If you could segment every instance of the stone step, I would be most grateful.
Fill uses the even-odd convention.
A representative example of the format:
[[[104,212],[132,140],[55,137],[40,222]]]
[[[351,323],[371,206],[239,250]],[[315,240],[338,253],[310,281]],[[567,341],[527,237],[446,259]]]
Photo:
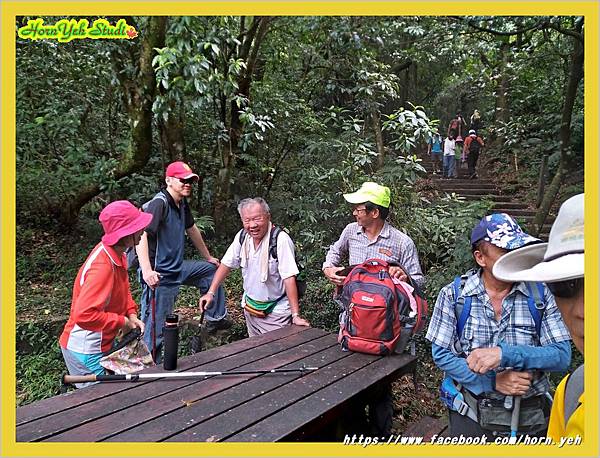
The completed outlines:
[[[458,172],[459,176],[469,176],[468,171],[467,169],[459,169]],[[432,172],[434,172],[433,168],[429,168],[425,167],[425,169],[428,175],[433,175],[434,173]],[[441,172],[438,172],[438,175],[441,175]]]
[[[531,217],[535,216],[536,212],[535,210],[528,209],[508,208],[503,205],[499,205],[496,207],[502,207],[500,208],[494,208],[497,209],[503,212],[509,213],[514,216]]]
[[[473,187],[480,186],[485,189],[490,188],[496,189],[496,185],[491,180],[485,179],[479,179],[472,180],[468,178],[453,178],[449,180],[441,178],[433,178],[432,182],[433,181],[440,186],[448,187],[463,188],[468,188]]]
[[[511,196],[501,195],[464,195],[465,200],[470,201],[482,200],[485,198],[486,200],[490,200],[497,203],[511,202],[513,201]]]
[[[491,191],[496,191],[496,186],[491,183],[482,183],[475,180],[457,180],[440,180],[436,182],[440,188],[445,189],[459,188],[462,189],[477,189]]]
[[[447,191],[466,196],[468,195],[473,196],[481,196],[481,197],[490,195],[495,196],[501,196],[498,192],[494,190],[484,189],[468,189],[460,187],[450,188],[444,190]]]
[[[532,225],[533,220],[525,220],[521,218],[517,217],[515,219],[520,225],[529,230],[531,230],[533,226]],[[541,233],[549,233],[552,226],[552,222],[545,222],[543,226],[542,225]]]
[[[528,209],[529,207],[527,204],[519,202],[507,202],[503,203],[498,203],[493,206],[492,209]]]

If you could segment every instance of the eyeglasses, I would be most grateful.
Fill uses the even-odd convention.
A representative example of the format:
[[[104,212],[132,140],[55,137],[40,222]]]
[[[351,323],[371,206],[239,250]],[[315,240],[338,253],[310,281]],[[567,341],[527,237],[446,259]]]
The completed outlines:
[[[355,213],[365,212],[365,215],[368,211],[368,209],[366,208],[353,208],[352,210],[352,214],[353,213],[357,212]]]
[[[186,185],[187,184],[191,185],[194,184],[195,180],[194,178],[190,178],[186,179],[178,178],[178,179],[182,185]]]
[[[261,215],[251,218],[246,218],[242,219],[243,224],[249,224],[253,222],[257,223],[261,223],[265,219],[265,215]]]
[[[570,280],[564,281],[559,282],[547,283],[548,288],[553,295],[557,297],[564,298],[571,298],[575,296],[583,285],[583,278],[578,278]]]

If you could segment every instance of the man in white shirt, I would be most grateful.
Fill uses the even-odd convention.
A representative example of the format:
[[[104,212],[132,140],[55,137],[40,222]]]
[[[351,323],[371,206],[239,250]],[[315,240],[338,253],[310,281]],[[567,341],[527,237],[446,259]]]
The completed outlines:
[[[456,139],[451,135],[446,138],[444,142],[443,159],[443,178],[449,179],[455,176],[455,170],[456,164],[455,157]]]
[[[241,298],[249,336],[254,336],[292,324],[304,326],[310,326],[309,322],[300,316],[296,276],[299,272],[295,259],[293,242],[287,233],[280,231],[276,234],[276,253],[272,253],[270,247],[271,235],[274,230],[271,220],[270,210],[266,201],[261,198],[246,198],[239,203],[238,209],[244,228],[239,231],[222,259],[207,293],[199,299],[201,311],[211,303],[219,286],[232,269],[242,268],[244,294]]]

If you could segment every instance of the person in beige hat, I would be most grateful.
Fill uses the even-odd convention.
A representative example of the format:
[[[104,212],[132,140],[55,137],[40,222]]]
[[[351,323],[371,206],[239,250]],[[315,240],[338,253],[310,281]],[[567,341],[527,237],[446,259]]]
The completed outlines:
[[[568,198],[562,205],[550,233],[549,242],[525,247],[506,254],[499,259],[492,270],[495,277],[506,281],[544,281],[553,294],[564,321],[571,335],[574,345],[584,355],[584,193]],[[556,390],[547,435],[557,441],[562,437],[584,437],[584,403],[583,364],[563,379]]]

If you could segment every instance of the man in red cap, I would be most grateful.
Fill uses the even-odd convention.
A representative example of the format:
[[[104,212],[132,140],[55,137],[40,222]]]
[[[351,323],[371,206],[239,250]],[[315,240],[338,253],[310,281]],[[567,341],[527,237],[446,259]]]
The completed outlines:
[[[197,287],[203,294],[208,291],[217,267],[220,261],[211,255],[193,218],[187,199],[191,195],[192,187],[199,178],[186,163],[179,161],[170,164],[166,170],[165,187],[143,206],[144,210],[154,215],[153,221],[146,229],[137,250],[140,265],[138,272],[142,288],[142,318],[146,326],[144,340],[160,362],[160,352],[162,345],[162,330],[167,314],[172,313],[174,303],[181,285],[189,285]],[[207,327],[209,332],[229,328],[231,323],[226,317],[225,295],[222,286],[214,292],[215,296],[212,307],[206,310]],[[184,260],[184,251],[186,234],[205,260]]]
[[[143,230],[152,221],[152,215],[141,211],[127,201],[118,201],[108,204],[102,211],[99,218],[105,233],[101,240],[91,252],[80,269],[74,283],[73,294],[70,315],[59,341],[65,362],[71,375],[104,374],[104,369],[100,364],[101,357],[110,349],[119,330],[125,333],[134,328],[139,328],[144,332],[144,323],[137,318],[137,306],[131,295],[125,250],[138,244]],[[78,388],[87,384],[76,384]]]

